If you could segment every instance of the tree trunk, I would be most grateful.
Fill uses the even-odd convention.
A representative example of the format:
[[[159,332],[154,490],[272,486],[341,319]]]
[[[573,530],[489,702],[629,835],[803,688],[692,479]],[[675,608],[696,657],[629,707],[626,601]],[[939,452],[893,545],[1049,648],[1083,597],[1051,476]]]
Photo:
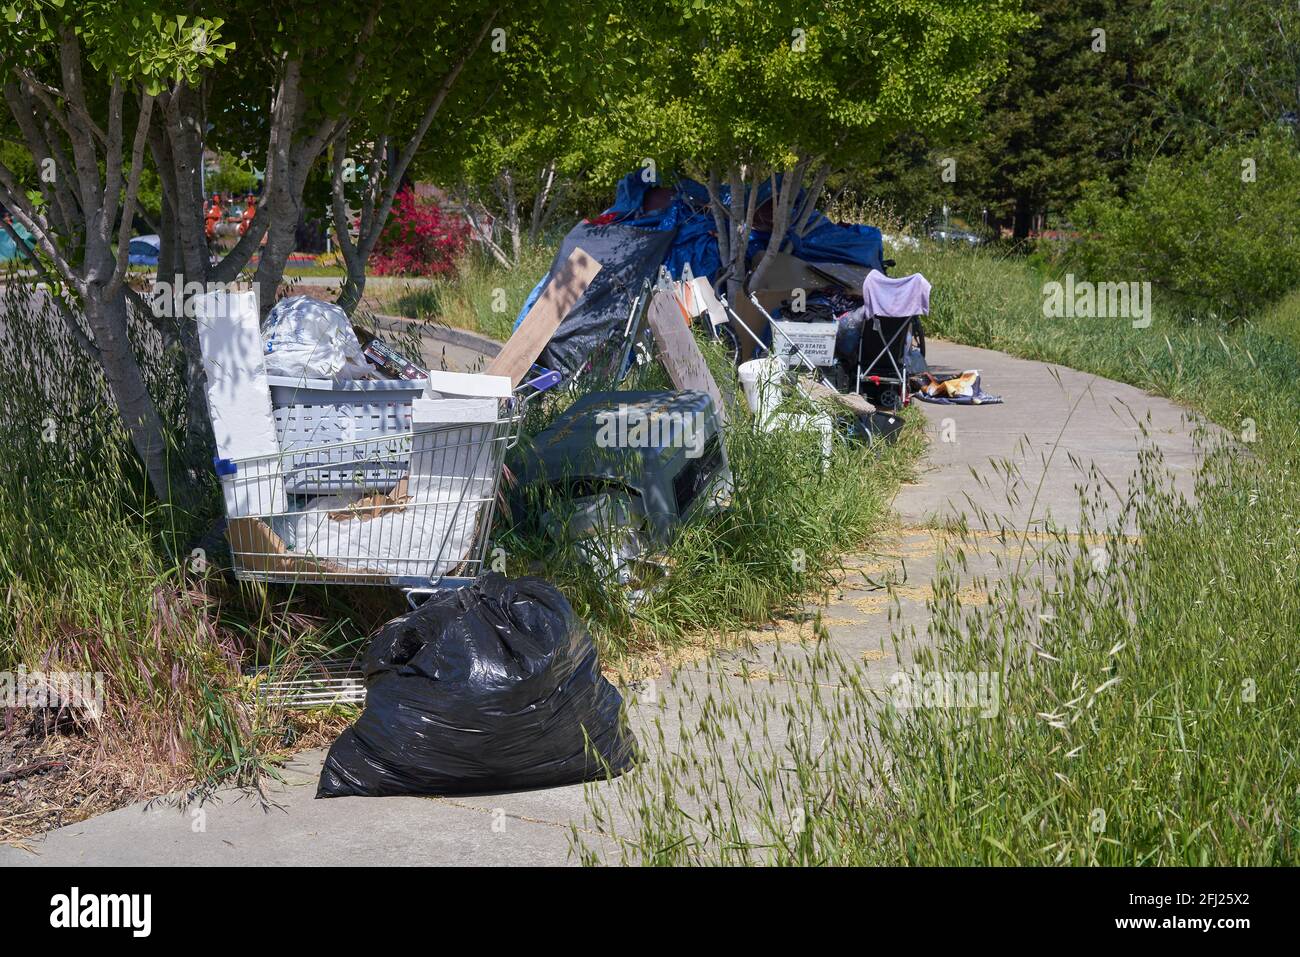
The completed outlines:
[[[283,277],[289,256],[293,253],[296,243],[296,233],[300,212],[300,204],[293,196],[281,194],[271,199],[271,220],[253,280],[258,293],[258,302],[261,315],[264,319],[274,304],[276,295]]]
[[[152,486],[159,499],[182,507],[192,507],[195,501],[193,489],[184,484],[173,484],[168,466],[168,444],[163,424],[129,342],[127,306],[124,289],[108,296],[99,285],[85,288],[83,299],[86,317],[100,355],[100,363],[109,389]]]
[[[772,174],[773,188],[771,198],[773,209],[772,229],[767,246],[759,263],[750,277],[746,287],[750,290],[762,288],[761,284],[773,261],[773,255],[783,248],[791,222],[791,216],[795,201],[800,191],[809,160],[804,158],[791,170],[778,177],[776,173]]]
[[[554,200],[561,190],[556,187],[557,167],[553,160],[543,170],[539,178],[539,188],[534,200],[528,228],[528,243],[533,246],[539,241],[544,226],[554,206]]]
[[[1013,237],[1017,239],[1027,239],[1030,232],[1034,211],[1029,199],[1023,196],[1016,196],[1015,201],[1012,229]]]
[[[164,192],[159,224],[160,234],[160,244],[157,277],[160,281],[171,281],[181,268],[181,262],[179,252],[179,242],[176,226],[176,219],[168,198]]]
[[[514,265],[507,254],[493,238],[493,228],[482,219],[483,215],[488,214],[487,208],[480,202],[474,190],[467,187],[459,194],[459,201],[465,211],[466,220],[472,232],[498,263],[504,267],[510,268]]]
[[[751,220],[756,204],[756,190],[750,190],[747,202],[744,171],[740,166],[734,166],[728,172],[730,196],[730,208],[728,212],[731,257],[729,261],[723,264],[727,274],[727,295],[732,304],[740,302],[743,297],[747,276],[747,251]]]
[[[367,274],[364,260],[359,258],[349,259],[345,261],[346,275],[335,304],[341,306],[350,317],[362,300],[367,280]]]
[[[499,222],[504,224],[503,228],[510,241],[510,250],[507,258],[511,267],[520,262],[522,245],[521,220],[517,195],[512,170],[502,169],[493,183],[492,192],[496,199],[496,204],[502,213]],[[504,239],[500,243],[504,248]]]

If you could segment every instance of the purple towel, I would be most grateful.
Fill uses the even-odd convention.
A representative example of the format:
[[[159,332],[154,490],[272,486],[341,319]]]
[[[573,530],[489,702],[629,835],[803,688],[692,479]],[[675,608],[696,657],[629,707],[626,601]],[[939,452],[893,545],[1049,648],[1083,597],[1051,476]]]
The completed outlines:
[[[890,278],[878,271],[872,270],[863,282],[863,299],[869,317],[896,317],[901,318],[929,314],[931,285],[922,274],[917,273],[906,277]]]

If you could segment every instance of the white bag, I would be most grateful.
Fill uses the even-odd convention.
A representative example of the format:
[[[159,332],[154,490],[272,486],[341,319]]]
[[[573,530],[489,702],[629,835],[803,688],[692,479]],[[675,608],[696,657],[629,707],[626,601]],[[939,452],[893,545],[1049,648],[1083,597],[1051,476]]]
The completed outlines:
[[[346,313],[340,306],[305,296],[296,296],[282,300],[273,307],[262,330],[265,352],[265,365],[267,374],[308,379],[345,380],[366,377],[372,372]]]

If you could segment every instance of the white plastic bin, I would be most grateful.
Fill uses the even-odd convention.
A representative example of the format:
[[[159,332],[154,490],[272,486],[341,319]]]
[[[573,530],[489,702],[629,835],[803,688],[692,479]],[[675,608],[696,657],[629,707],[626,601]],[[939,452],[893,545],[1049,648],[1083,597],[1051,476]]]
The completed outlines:
[[[756,416],[760,424],[764,424],[775,412],[781,401],[781,381],[786,369],[784,362],[777,358],[771,357],[744,362],[738,368],[738,377],[750,409]]]
[[[405,474],[408,465],[412,401],[428,396],[426,379],[337,381],[268,376],[277,435],[282,453],[310,450],[293,456],[289,463],[295,471],[286,490],[291,494],[314,494],[389,488]],[[391,449],[374,441],[392,437]]]

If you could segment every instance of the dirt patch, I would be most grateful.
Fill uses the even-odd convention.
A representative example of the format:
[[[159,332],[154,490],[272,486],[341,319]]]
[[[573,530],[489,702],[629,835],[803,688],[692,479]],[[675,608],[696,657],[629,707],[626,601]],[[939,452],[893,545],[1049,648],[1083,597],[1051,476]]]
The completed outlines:
[[[76,728],[49,729],[43,719],[8,711],[5,724],[0,726],[0,843],[23,844],[26,838],[112,809],[130,801],[135,796],[130,777],[104,760],[90,734]]]
[[[151,755],[147,747],[65,721],[53,726],[46,715],[13,710],[0,713],[0,843],[29,848],[38,835],[136,802],[170,795],[177,800],[203,793],[186,766],[169,764]],[[351,721],[352,716],[331,712],[284,712],[283,750],[267,760],[279,764],[299,752],[328,746]]]

